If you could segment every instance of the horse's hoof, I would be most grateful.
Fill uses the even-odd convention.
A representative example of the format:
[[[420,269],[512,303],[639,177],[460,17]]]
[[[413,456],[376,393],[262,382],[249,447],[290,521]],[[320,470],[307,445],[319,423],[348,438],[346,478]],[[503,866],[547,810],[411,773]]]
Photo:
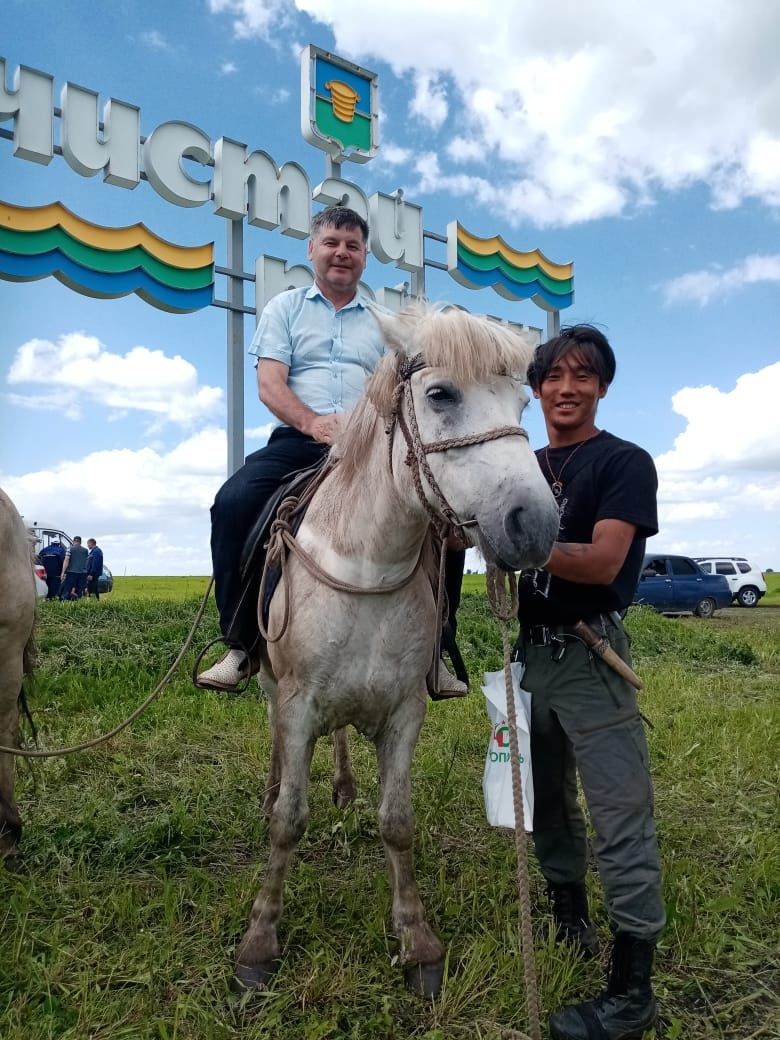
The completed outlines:
[[[260,991],[267,989],[279,967],[279,960],[276,959],[254,965],[248,965],[237,962],[232,983],[232,988],[235,992]]]
[[[347,783],[338,786],[334,785],[332,791],[332,799],[335,806],[340,809],[345,809],[355,801],[357,797],[357,789],[355,783]]]
[[[4,856],[2,861],[6,869],[9,873],[16,874],[23,872],[25,864],[23,856],[19,851],[9,853]]]
[[[428,999],[433,999],[440,995],[444,977],[444,959],[424,964],[416,963],[405,966],[404,971],[404,980],[407,988],[418,996]]]

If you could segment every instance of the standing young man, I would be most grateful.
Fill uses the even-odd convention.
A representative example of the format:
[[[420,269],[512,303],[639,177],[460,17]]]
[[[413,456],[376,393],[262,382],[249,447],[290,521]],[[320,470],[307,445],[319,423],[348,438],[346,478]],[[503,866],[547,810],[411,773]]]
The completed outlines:
[[[337,206],[314,215],[307,252],[314,271],[314,285],[307,289],[293,289],[273,297],[264,308],[250,351],[258,357],[257,376],[259,398],[279,421],[266,446],[248,457],[242,467],[220,488],[211,510],[211,545],[216,598],[222,635],[228,649],[218,662],[198,675],[197,686],[230,691],[260,667],[254,653],[258,643],[257,603],[260,575],[254,575],[245,588],[241,573],[241,557],[246,540],[265,503],[291,474],[322,462],[335,439],[343,414],[355,406],[367,380],[385,351],[383,337],[358,286],[367,261],[368,225],[355,211]],[[466,685],[447,672],[442,663],[439,681],[441,695],[460,696],[467,692]],[[454,560],[462,575],[462,555]]]
[[[651,457],[641,448],[596,428],[597,407],[615,376],[615,357],[605,335],[589,325],[570,326],[538,348],[527,378],[541,404],[550,443],[536,455],[559,505],[561,530],[545,569],[524,573],[520,583],[520,635],[517,652],[526,663],[523,685],[532,692],[531,746],[535,781],[534,844],[552,898],[557,940],[569,942],[586,958],[599,952],[596,932],[589,918],[585,882],[588,852],[585,822],[577,801],[578,772],[595,833],[594,848],[614,939],[607,987],[600,996],[552,1014],[550,1025],[553,1040],[627,1040],[640,1037],[657,1022],[651,982],[653,951],[665,922],[647,747],[634,689],[582,643],[571,626],[583,620],[604,636],[623,659],[630,663],[629,642],[620,615],[631,602],[641,568],[646,538],[657,532],[656,473]]]

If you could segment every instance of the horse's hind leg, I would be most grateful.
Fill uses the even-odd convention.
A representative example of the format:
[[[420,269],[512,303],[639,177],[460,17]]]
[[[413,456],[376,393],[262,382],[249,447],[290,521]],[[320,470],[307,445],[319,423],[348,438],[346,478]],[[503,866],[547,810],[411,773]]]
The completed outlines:
[[[413,853],[414,819],[411,801],[411,761],[418,734],[425,712],[425,704],[416,712],[408,703],[402,719],[399,712],[376,741],[381,785],[381,798],[379,810],[379,827],[385,849],[392,888],[392,913],[394,930],[400,941],[406,985],[419,995],[428,998],[436,997],[441,989],[444,970],[444,950],[441,943],[427,923],[414,874]]]
[[[334,774],[332,794],[334,804],[341,809],[348,807],[357,798],[357,787],[355,775],[352,769],[349,751],[348,732],[346,727],[334,731],[332,736],[333,742],[333,752]]]
[[[271,812],[269,830],[271,849],[262,890],[254,902],[248,927],[237,952],[235,978],[238,987],[246,989],[265,989],[278,968],[280,954],[277,931],[282,911],[284,881],[292,854],[306,827],[308,816],[307,788],[315,737],[308,730],[304,715],[291,710],[289,700],[283,709],[277,708],[274,738],[278,750],[280,769],[278,792]]]
[[[21,819],[14,798],[14,757],[7,754],[0,754],[0,860],[4,860],[9,867],[14,862],[22,829]],[[0,745],[12,747],[18,746],[19,723],[19,698],[22,682],[21,656],[18,661],[7,661],[0,664]]]

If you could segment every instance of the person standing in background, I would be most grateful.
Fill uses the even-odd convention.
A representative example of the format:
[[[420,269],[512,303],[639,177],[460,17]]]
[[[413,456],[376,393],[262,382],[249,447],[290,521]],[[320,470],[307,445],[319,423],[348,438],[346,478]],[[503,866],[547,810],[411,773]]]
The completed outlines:
[[[63,571],[66,552],[65,548],[60,541],[54,540],[37,554],[45,571],[48,591],[46,600],[58,600],[61,586],[61,576]]]
[[[99,580],[103,573],[103,551],[98,547],[95,538],[90,538],[87,542],[88,552],[86,578],[86,594],[99,600]]]
[[[84,595],[86,584],[88,552],[87,548],[81,544],[81,536],[74,536],[73,544],[66,552],[62,573],[62,587],[60,593],[60,600],[77,599]]]

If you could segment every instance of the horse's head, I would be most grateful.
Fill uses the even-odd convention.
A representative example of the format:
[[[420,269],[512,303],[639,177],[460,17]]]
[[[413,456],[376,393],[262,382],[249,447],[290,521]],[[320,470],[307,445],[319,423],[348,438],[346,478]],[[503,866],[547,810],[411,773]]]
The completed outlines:
[[[533,349],[521,336],[496,322],[454,308],[446,311],[416,307],[396,316],[376,315],[387,344],[395,356],[395,366],[385,363],[367,392],[375,407],[394,427],[394,467],[403,469],[406,461],[420,474],[419,486],[429,511],[459,524],[467,542],[480,548],[487,561],[509,570],[541,565],[547,560],[558,530],[559,519],[556,504],[519,423],[528,400],[523,383]]]

